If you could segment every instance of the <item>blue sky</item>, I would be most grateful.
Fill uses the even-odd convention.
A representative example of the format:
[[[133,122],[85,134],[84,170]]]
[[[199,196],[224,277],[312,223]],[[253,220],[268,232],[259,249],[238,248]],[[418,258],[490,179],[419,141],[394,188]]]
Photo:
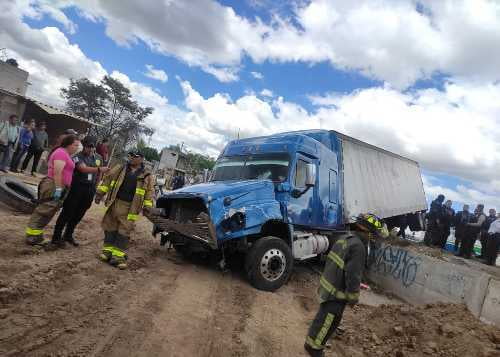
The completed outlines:
[[[63,107],[58,91],[72,78],[87,77],[96,82],[106,74],[114,76],[130,87],[135,98],[143,105],[153,106],[154,112],[147,123],[156,130],[150,142],[157,148],[183,141],[188,149],[214,156],[238,131],[246,137],[307,128],[334,129],[417,160],[422,166],[427,194],[431,197],[444,190],[457,204],[481,201],[491,206],[499,206],[500,186],[500,145],[497,139],[500,134],[500,70],[497,65],[500,58],[500,5],[493,1],[479,0],[473,8],[468,1],[439,2],[402,0],[395,2],[389,0],[352,2],[341,0],[282,1],[256,0],[235,1],[197,0],[182,2],[89,1],[6,0],[0,15],[0,42],[30,73],[30,95]],[[156,79],[146,76],[147,66],[155,71]]]

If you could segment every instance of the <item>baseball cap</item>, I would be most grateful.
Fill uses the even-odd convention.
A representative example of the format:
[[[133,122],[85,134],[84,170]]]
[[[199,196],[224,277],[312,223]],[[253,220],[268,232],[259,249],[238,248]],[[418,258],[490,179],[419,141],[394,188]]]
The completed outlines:
[[[64,132],[64,134],[69,134],[76,135],[78,134],[76,130],[69,128],[71,129],[66,129]]]
[[[128,156],[137,157],[144,157],[144,155],[138,150],[132,150],[128,152]]]

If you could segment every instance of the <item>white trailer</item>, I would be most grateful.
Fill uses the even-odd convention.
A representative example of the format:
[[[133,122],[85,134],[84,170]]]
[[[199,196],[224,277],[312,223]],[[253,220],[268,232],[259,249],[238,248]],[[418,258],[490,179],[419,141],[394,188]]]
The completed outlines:
[[[343,195],[344,217],[346,223],[352,222],[354,217],[363,212],[371,212],[382,218],[387,218],[397,216],[411,212],[415,213],[427,210],[427,204],[419,165],[417,162],[366,143],[340,133],[335,133],[342,140],[343,184],[344,190]]]

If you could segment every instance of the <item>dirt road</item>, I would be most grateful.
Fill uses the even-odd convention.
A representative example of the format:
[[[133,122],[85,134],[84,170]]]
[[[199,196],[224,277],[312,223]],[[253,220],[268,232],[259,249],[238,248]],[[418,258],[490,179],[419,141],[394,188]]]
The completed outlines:
[[[222,273],[215,268],[201,263],[186,262],[174,252],[159,247],[158,241],[149,234],[151,227],[143,218],[130,248],[130,270],[120,271],[96,260],[102,237],[99,225],[103,207],[93,207],[76,231],[82,246],[54,252],[46,252],[24,245],[22,232],[28,217],[0,209],[0,356],[267,356],[303,356],[303,338],[317,307],[314,293],[318,277],[307,268],[298,268],[289,284],[275,293],[258,292],[247,283],[239,272]],[[407,306],[364,306],[347,310],[345,321],[346,332],[326,354],[333,356],[371,356],[378,355],[411,356],[437,355],[498,356],[500,345],[500,331],[481,324],[462,308],[450,305],[415,308]],[[388,301],[383,297],[365,293],[362,300],[374,303]],[[439,332],[443,322],[451,320],[444,334]],[[457,351],[453,342],[459,335],[461,342]],[[477,333],[473,336],[467,333],[470,325]],[[453,324],[459,318],[461,326]]]

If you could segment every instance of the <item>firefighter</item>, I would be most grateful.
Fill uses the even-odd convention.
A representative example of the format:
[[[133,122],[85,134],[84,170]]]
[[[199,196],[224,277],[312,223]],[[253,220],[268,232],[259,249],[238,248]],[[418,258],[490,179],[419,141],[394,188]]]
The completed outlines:
[[[48,160],[48,172],[47,177],[43,178],[39,184],[38,189],[38,204],[31,216],[25,231],[26,235],[26,243],[32,245],[36,245],[40,244],[45,245],[49,242],[43,239],[43,230],[50,221],[62,206],[65,197],[71,184],[75,165],[71,157],[78,149],[80,143],[75,135],[67,135],[61,142],[60,146],[52,151]]]
[[[56,245],[63,246],[66,241],[76,247],[80,244],[73,237],[74,230],[92,204],[96,190],[96,186],[100,175],[107,172],[108,168],[102,165],[103,161],[100,155],[95,154],[96,138],[88,136],[82,140],[83,150],[80,154],[75,156],[73,160],[76,166],[73,176],[71,187],[68,195],[64,202],[63,208],[56,222],[52,239],[52,243]]]
[[[150,172],[145,169],[143,162],[143,155],[137,151],[133,151],[128,154],[128,163],[116,166],[110,170],[101,183],[97,188],[95,201],[98,205],[105,194],[106,195],[105,204],[108,208],[103,218],[102,225],[104,232],[104,243],[102,251],[100,255],[101,260],[121,269],[126,269],[127,249],[129,238],[134,229],[135,223],[141,211],[151,208],[153,204],[152,199],[154,191],[154,179]]]
[[[362,274],[365,266],[367,246],[372,237],[386,238],[389,234],[386,226],[373,214],[360,214],[352,228],[350,234],[339,238],[333,245],[328,255],[324,271],[320,279],[320,284],[318,291],[320,302],[320,307],[309,329],[304,346],[310,356],[324,356],[323,350],[326,343],[340,324],[346,304],[354,305],[358,302]]]

